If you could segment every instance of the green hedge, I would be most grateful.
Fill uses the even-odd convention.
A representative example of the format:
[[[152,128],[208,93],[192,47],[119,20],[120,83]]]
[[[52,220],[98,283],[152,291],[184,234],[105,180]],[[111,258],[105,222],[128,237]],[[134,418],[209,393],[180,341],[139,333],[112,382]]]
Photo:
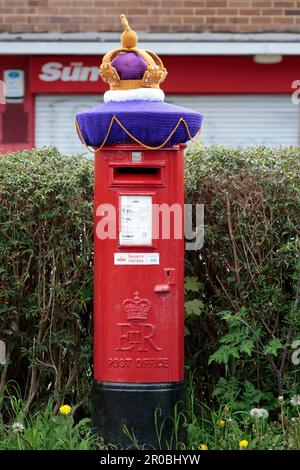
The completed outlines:
[[[68,395],[74,403],[79,403],[88,391],[91,376],[92,314],[93,223],[92,219],[93,195],[93,166],[91,161],[75,156],[70,158],[60,155],[56,149],[49,148],[39,151],[25,151],[0,157],[0,285],[0,335],[7,342],[9,358],[8,368],[2,368],[1,385],[12,379],[17,381],[29,407],[35,397],[45,398],[47,389],[56,396],[58,407],[63,396]]]
[[[297,368],[291,362],[291,341],[300,339],[298,306],[295,302],[299,270],[300,196],[300,148],[271,149],[263,148],[233,149],[222,147],[206,147],[194,145],[189,148],[186,159],[186,202],[205,204],[205,243],[201,252],[186,252],[187,324],[188,328],[186,361],[194,372],[198,398],[209,400],[215,395],[227,400],[234,398],[240,407],[267,401],[272,405],[276,396],[287,390],[296,390],[298,385]],[[1,387],[10,380],[17,380],[29,408],[33,401],[42,400],[54,392],[58,406],[65,397],[78,407],[88,395],[91,381],[92,332],[93,194],[93,162],[80,156],[62,157],[54,147],[37,151],[24,151],[0,157],[0,339],[4,339],[8,346],[9,360],[7,366],[1,366]]]
[[[201,282],[200,295],[204,306],[191,339],[188,343],[188,357],[198,377],[204,379],[205,385],[200,390],[206,394],[208,389],[224,400],[236,400],[239,408],[264,401],[274,402],[273,398],[286,392],[299,391],[299,374],[296,366],[291,361],[293,340],[300,339],[299,302],[297,286],[300,275],[299,250],[300,222],[300,149],[295,147],[272,149],[263,147],[240,149],[231,149],[220,146],[204,147],[200,145],[192,147],[188,153],[186,165],[186,198],[188,202],[203,203],[205,207],[205,243],[200,253],[188,254],[189,268],[193,275],[197,274]]]

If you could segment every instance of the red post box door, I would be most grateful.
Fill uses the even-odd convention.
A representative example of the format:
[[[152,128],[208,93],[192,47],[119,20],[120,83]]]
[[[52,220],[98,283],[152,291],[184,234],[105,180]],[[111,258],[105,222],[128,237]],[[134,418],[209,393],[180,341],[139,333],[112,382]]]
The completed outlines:
[[[107,382],[173,382],[183,380],[183,174],[183,156],[180,148],[157,151],[141,151],[141,161],[133,162],[133,150],[103,150],[96,155],[95,168],[95,350],[95,380]],[[108,236],[101,232],[106,223]]]

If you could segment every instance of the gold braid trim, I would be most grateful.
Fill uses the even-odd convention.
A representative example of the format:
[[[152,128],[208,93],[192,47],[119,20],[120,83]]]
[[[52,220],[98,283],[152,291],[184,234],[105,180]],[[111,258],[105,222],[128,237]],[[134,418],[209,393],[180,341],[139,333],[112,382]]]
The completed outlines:
[[[114,122],[116,122],[132,140],[140,145],[144,148],[148,150],[158,150],[165,146],[170,139],[176,131],[182,121],[183,125],[184,124],[188,135],[191,141],[195,141],[200,135],[202,130],[202,126],[193,138],[191,135],[188,125],[183,117],[179,118],[177,123],[165,141],[160,145],[152,147],[145,144],[131,134],[119,120],[115,114],[111,120],[106,134],[104,139],[101,145],[97,148],[93,148],[87,145],[80,129],[77,118],[75,122],[76,130],[80,139],[90,153],[95,153],[103,148],[110,134],[111,129]]]

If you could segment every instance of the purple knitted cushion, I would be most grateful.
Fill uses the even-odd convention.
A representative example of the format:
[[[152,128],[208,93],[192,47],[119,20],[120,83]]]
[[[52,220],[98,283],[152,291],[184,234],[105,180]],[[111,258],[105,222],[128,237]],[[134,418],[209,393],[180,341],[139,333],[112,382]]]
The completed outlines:
[[[185,108],[165,103],[166,102],[134,100],[132,101],[121,102],[111,101],[103,105],[86,110],[77,114],[76,116],[79,127],[86,144],[95,147],[100,146],[103,142],[107,133],[112,117],[115,115],[131,134],[138,139],[144,144],[151,146],[157,146],[162,144],[172,132],[181,117],[185,119],[192,137],[194,137],[201,127],[202,119],[202,115]],[[114,122],[105,145],[112,145],[118,143],[133,143],[133,141],[118,124]],[[181,143],[187,142],[190,138],[183,122],[181,122],[176,131],[165,146],[172,146]]]
[[[135,79],[142,79],[144,73],[147,69],[147,64],[144,58],[134,52],[120,52],[117,57],[112,60],[111,64],[117,71],[119,75],[122,80]]]

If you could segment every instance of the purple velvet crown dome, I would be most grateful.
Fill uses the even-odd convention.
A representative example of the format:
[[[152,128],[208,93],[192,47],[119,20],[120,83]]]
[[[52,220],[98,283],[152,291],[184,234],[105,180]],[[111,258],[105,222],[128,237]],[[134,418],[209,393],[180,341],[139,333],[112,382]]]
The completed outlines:
[[[111,64],[116,70],[121,80],[136,79],[141,79],[147,69],[147,64],[144,58],[133,52],[121,52],[117,57],[112,60]]]
[[[123,14],[121,18],[125,28],[121,37],[122,47],[107,53],[103,58],[100,68],[100,77],[111,87],[104,95],[104,104],[81,112],[76,115],[76,127],[80,138],[85,145],[98,149],[105,145],[112,145],[120,143],[138,143],[146,148],[158,148],[167,147],[186,142],[195,136],[200,131],[202,122],[202,115],[185,108],[169,104],[164,102],[164,94],[160,87],[166,76],[167,72],[161,60],[155,53],[137,48],[137,35],[129,26]]]

